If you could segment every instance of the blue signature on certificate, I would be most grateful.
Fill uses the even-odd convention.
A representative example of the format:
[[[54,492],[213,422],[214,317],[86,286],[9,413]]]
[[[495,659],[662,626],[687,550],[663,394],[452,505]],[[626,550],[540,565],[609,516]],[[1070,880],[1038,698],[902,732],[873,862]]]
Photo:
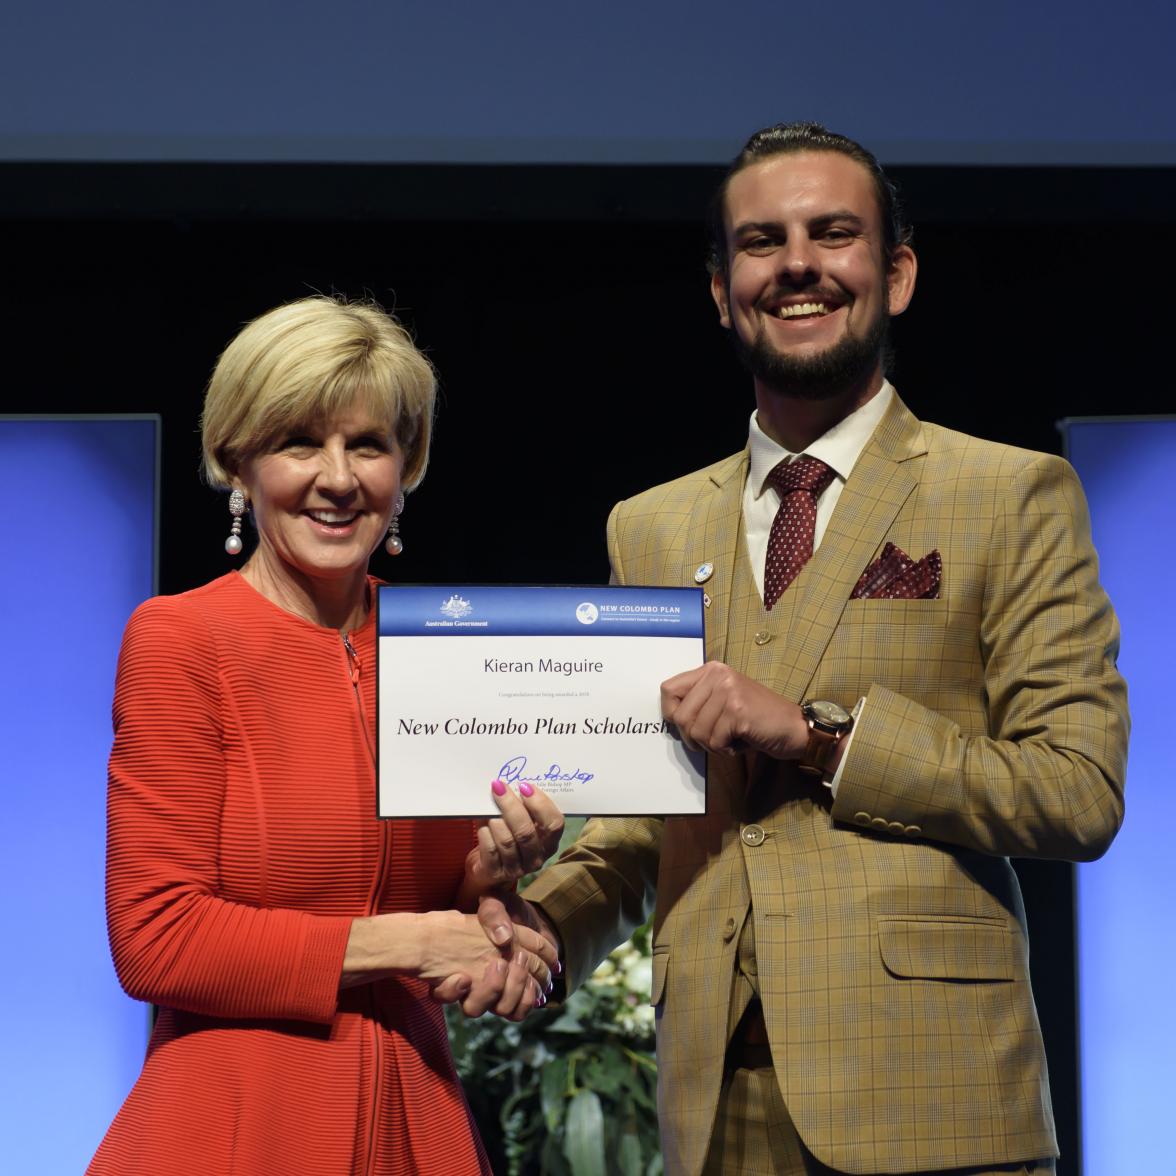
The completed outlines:
[[[594,778],[594,774],[580,769],[565,771],[559,763],[553,763],[544,771],[527,774],[527,757],[519,754],[505,762],[498,773],[499,779],[508,783],[523,781],[539,783],[565,782],[578,783],[586,783]]]

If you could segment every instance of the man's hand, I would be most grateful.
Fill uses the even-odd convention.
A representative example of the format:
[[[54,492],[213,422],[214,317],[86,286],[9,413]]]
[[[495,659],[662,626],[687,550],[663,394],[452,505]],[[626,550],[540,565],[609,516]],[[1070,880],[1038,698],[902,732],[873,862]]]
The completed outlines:
[[[693,750],[734,754],[746,750],[755,750],[779,759],[798,759],[802,754],[808,741],[808,728],[799,706],[721,662],[711,661],[699,668],[679,674],[663,682],[661,689],[662,716],[676,726],[685,744]]]
[[[538,947],[529,933],[521,937],[538,952],[556,975],[562,970],[560,962],[561,944],[557,931],[537,907],[513,893],[486,896],[479,903],[478,918],[489,938],[496,943],[503,943],[505,930],[510,929],[517,938],[520,934],[519,928],[542,937],[546,942],[545,947]]]
[[[557,977],[562,971],[561,955],[562,949],[558,932],[537,907],[512,892],[484,897],[479,903],[478,919],[487,935],[494,943],[504,942],[508,928],[516,940],[529,945]],[[541,939],[544,943],[540,947],[536,939]],[[550,993],[552,985],[548,984],[546,992]]]

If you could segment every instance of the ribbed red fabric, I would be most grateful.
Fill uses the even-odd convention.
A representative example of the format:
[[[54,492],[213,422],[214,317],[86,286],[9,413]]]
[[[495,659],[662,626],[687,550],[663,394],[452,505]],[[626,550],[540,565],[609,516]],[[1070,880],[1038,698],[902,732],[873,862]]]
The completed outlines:
[[[335,1176],[444,1176],[490,1172],[453,1067],[441,1009],[418,980],[389,981],[338,992],[351,918],[375,912],[451,908],[476,831],[471,821],[379,821],[376,816],[374,759],[376,634],[374,616],[350,638],[359,659],[353,663],[338,632],[311,624],[277,608],[235,572],[190,593],[146,601],[129,621],[118,665],[108,803],[107,909],[112,955],[127,993],[161,1006],[142,1072],[88,1169],[95,1176]]]

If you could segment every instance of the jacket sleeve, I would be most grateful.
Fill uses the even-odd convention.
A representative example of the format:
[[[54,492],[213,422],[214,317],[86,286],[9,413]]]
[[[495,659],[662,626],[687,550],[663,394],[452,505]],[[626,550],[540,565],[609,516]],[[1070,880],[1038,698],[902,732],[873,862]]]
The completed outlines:
[[[871,685],[861,721],[845,759],[833,811],[837,820],[944,842],[989,854],[1086,861],[1106,851],[1122,821],[1128,726],[1125,684],[1116,669],[1119,628],[1098,576],[1085,499],[1073,469],[1059,458],[1037,455],[1016,473],[996,510],[979,626],[987,731],[966,733],[956,722],[881,685]]]
[[[214,1016],[279,1018],[327,1022],[334,1013],[351,918],[317,916],[299,910],[263,909],[223,899],[218,893],[218,866],[225,781],[221,689],[214,641],[200,619],[175,598],[156,598],[139,607],[128,624],[119,658],[113,716],[115,737],[108,770],[107,916],[112,955],[120,981],[130,996],[170,1007]]]
[[[647,919],[652,909],[658,872],[662,821],[654,818],[611,818],[588,820],[579,837],[553,864],[546,866],[522,894],[525,899],[538,905],[559,931],[563,948],[563,982],[570,993],[587,979],[603,958]]]

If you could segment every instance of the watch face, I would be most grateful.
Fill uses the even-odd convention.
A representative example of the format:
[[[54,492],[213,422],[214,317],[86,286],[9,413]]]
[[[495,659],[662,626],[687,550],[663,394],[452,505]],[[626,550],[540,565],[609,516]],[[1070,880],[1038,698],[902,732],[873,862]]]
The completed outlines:
[[[821,700],[813,700],[805,703],[804,708],[814,720],[833,728],[839,728],[851,723],[851,715],[841,706],[832,702]]]

